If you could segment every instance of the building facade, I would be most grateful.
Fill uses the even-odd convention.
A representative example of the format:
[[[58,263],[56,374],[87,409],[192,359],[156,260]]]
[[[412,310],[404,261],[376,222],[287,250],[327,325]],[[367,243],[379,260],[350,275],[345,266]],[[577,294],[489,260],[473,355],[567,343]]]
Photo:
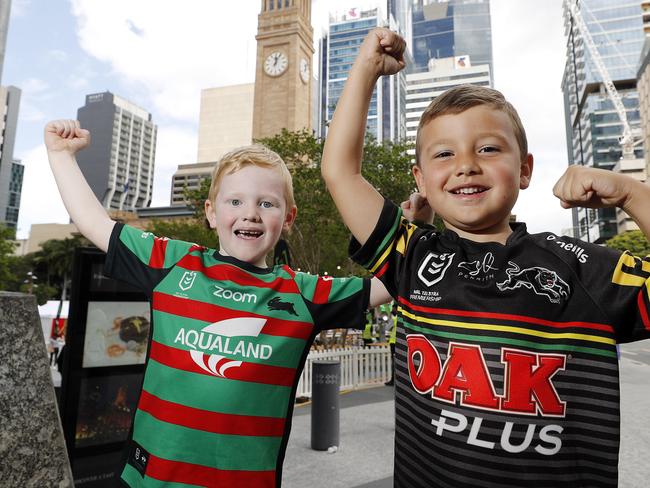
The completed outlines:
[[[602,77],[593,61],[569,11],[564,7],[565,31],[567,42],[565,68],[562,81],[562,88],[564,97],[568,160],[570,165],[577,164],[610,170],[614,169],[623,155],[619,141],[623,128],[620,118],[604,88]],[[611,79],[622,99],[628,122],[633,128],[640,125],[639,98],[636,79],[638,63],[644,39],[641,2],[626,0],[581,0],[577,5]],[[592,242],[601,243],[617,234],[618,230],[616,209],[581,209],[572,210],[574,236]],[[643,146],[637,145],[634,152],[634,159],[642,159],[644,155]]]
[[[93,137],[92,145],[79,153],[77,159],[81,170],[96,196],[105,208],[119,210],[148,207],[151,203],[154,173],[157,126],[153,123],[151,114],[134,104],[108,91],[87,95],[85,105],[78,110],[77,117],[83,127],[89,130]]]
[[[197,162],[214,164],[225,153],[237,147],[250,144],[252,140],[252,132],[254,89],[255,85],[253,83],[205,89],[201,93]]]
[[[294,131],[304,129],[311,130],[312,112],[311,96],[313,43],[313,30],[311,26],[311,0],[261,0],[262,8],[258,18],[257,53],[253,116],[253,139],[275,136],[283,129]]]
[[[464,84],[472,84],[480,86],[491,86],[490,66],[486,64],[473,66],[468,55],[439,59],[431,59],[427,71],[407,74],[406,117],[406,134],[409,141],[415,142],[419,121],[422,114],[431,101],[448,89]]]
[[[10,16],[11,0],[2,0],[0,3],[0,81],[1,83],[6,41],[7,37],[9,20]]]
[[[374,28],[386,25],[401,32],[401,27],[392,15],[388,15],[384,9],[379,7],[367,10],[350,9],[330,15],[328,35],[321,41],[320,76],[321,83],[320,94],[320,125],[317,131],[320,137],[326,137],[327,129],[360,46],[367,34]],[[406,73],[403,71],[394,76],[380,78],[373,91],[368,114],[366,132],[379,142],[402,140],[406,135],[405,107],[406,103]]]
[[[12,86],[0,86],[0,112],[3,116],[0,120],[0,223],[16,230],[18,218],[24,168],[20,162],[14,159],[14,150],[21,93],[19,88]]]
[[[185,190],[198,190],[203,180],[211,178],[211,175],[216,163],[211,162],[203,163],[179,165],[177,170],[172,177],[172,187],[170,205],[174,206],[181,205],[187,205],[187,201],[185,197]]]
[[[469,56],[475,65],[488,65],[490,72],[490,85],[493,85],[493,64],[490,7],[490,0],[412,0],[412,53],[414,62],[411,71],[415,73],[428,71],[429,60],[462,56]]]

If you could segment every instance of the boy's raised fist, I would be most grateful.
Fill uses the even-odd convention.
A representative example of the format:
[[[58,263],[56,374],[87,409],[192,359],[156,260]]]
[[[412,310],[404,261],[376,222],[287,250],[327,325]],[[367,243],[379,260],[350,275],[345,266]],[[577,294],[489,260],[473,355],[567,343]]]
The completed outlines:
[[[81,128],[79,122],[75,120],[56,120],[48,123],[45,127],[44,134],[44,138],[47,151],[52,153],[57,152],[67,152],[74,154],[80,150],[88,146],[90,142],[90,135],[89,131]]]
[[[368,34],[361,47],[360,56],[371,62],[376,69],[379,76],[395,74],[404,68],[405,64],[403,56],[406,46],[405,40],[396,33],[386,28],[378,28],[373,30]]]

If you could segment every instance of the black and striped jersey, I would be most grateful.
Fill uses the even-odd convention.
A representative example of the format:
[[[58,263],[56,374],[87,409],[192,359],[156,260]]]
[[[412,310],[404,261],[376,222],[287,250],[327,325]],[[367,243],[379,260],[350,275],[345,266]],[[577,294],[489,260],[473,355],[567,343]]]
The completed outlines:
[[[294,271],[286,265],[263,269],[191,243],[160,238],[132,227],[116,224],[111,236],[105,270],[107,275],[138,287],[150,296],[152,312],[152,330],[142,390],[135,415],[129,456],[121,478],[129,487],[194,486],[255,487],[280,487],[283,460],[290,428],[295,393],[302,369],[315,335],[324,329],[362,327],[369,297],[368,279],[322,277]]]
[[[619,377],[616,344],[650,337],[649,299],[650,287],[650,258],[641,259],[625,253],[549,233],[530,235],[523,224],[515,224],[506,244],[473,242],[448,230],[441,232],[409,224],[395,205],[386,201],[376,227],[364,246],[351,242],[352,257],[381,280],[398,303],[399,324],[396,347],[395,487],[433,487],[616,487],[620,431],[619,418]]]

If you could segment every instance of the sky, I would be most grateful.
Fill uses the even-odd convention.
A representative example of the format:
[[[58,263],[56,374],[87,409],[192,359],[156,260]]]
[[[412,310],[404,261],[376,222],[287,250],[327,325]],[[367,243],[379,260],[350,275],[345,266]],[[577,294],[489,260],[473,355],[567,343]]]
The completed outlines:
[[[110,0],[13,0],[1,83],[20,87],[22,93],[14,157],[23,161],[25,169],[17,237],[26,238],[33,223],[65,223],[69,220],[49,169],[42,134],[48,120],[76,117],[77,109],[84,105],[87,94],[108,90],[148,110],[158,126],[158,133],[152,206],[169,206],[171,178],[179,164],[196,163],[201,89],[253,82],[255,73],[257,17],[261,2],[257,0],[234,2],[222,0]],[[522,192],[513,211],[519,220],[527,222],[530,232],[550,231],[563,234],[571,225],[571,211],[563,210],[552,194],[552,186],[568,166],[561,85],[565,54],[561,0],[491,0],[494,73],[495,85],[518,110],[527,132],[530,150],[536,159],[530,188]],[[372,0],[313,0],[312,21],[315,41],[328,24],[328,12],[354,6],[372,6]]]

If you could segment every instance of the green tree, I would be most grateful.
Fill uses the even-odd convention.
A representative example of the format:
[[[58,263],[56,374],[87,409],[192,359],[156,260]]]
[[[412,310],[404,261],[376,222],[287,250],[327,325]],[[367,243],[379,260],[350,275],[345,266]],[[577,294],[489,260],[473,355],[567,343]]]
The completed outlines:
[[[650,243],[643,233],[639,230],[630,230],[615,236],[607,241],[605,242],[606,246],[623,251],[628,250],[633,254],[639,256],[645,256],[650,255]]]
[[[45,281],[41,280],[37,287],[54,287],[59,291],[58,295],[60,299],[59,309],[57,315],[61,312],[62,303],[67,299],[68,291],[71,284],[71,277],[75,248],[89,244],[85,238],[76,235],[75,237],[62,239],[51,239],[41,244],[41,249],[34,254],[33,260],[36,265],[36,269],[45,270]]]
[[[10,285],[16,278],[11,269],[12,268],[11,264],[14,260],[13,254],[17,245],[14,240],[15,230],[0,225],[0,290],[12,290]]]

